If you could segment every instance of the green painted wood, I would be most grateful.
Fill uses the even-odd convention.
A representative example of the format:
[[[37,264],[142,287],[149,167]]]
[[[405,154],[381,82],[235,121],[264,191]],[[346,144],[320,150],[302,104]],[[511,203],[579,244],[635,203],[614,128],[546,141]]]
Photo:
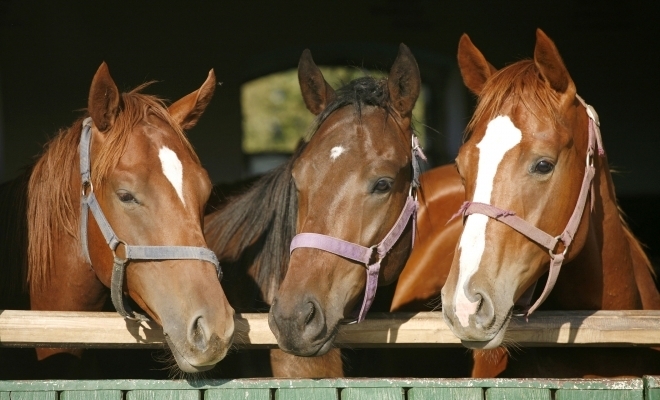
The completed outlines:
[[[10,400],[10,393],[8,392],[0,392],[0,400]]]
[[[646,392],[645,400],[660,400],[660,389],[658,388],[650,388],[652,389],[647,389]]]
[[[118,390],[89,390],[83,391],[79,390],[67,391],[60,392],[59,400],[122,400],[122,391]]]
[[[164,389],[162,390],[134,390],[126,392],[126,400],[202,400],[201,390],[170,390]]]
[[[258,379],[216,380],[207,380],[191,382],[180,380],[110,380],[88,381],[0,381],[0,392],[23,391],[104,390],[194,390],[247,388],[254,389],[301,388],[410,388],[414,387],[441,388],[530,388],[559,390],[557,389],[643,390],[645,382],[641,379],[610,380],[606,379],[554,380],[548,379],[411,379],[404,378],[384,379],[359,379]]]
[[[275,391],[275,400],[339,400],[339,396],[338,389],[334,388],[297,388],[280,388]]]
[[[246,388],[244,389],[210,389],[204,392],[204,400],[271,400],[271,390],[267,388]]]
[[[11,400],[57,400],[57,392],[53,391],[24,391],[22,392],[12,392],[10,396]]]
[[[353,387],[349,387],[341,390],[340,395],[341,400],[405,400],[405,395],[403,387],[374,387],[370,388],[364,387],[357,388]]]
[[[550,389],[545,389],[506,387],[508,388],[489,388],[486,390],[485,397],[486,400],[551,400],[552,397]]]
[[[555,400],[632,400],[644,400],[644,395],[643,391],[623,390],[558,390],[555,395]]]
[[[484,397],[483,388],[421,388],[413,387],[408,390],[407,395],[407,400],[483,400]]]

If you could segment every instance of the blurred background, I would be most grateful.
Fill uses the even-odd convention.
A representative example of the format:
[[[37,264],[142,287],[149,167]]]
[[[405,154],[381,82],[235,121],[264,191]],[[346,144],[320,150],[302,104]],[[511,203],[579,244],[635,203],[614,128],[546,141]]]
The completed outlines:
[[[188,133],[213,182],[232,182],[263,172],[285,159],[307,128],[311,115],[305,110],[299,94],[295,69],[301,52],[308,47],[333,86],[360,74],[388,71],[401,41],[409,46],[419,62],[424,88],[416,110],[417,128],[423,133],[430,166],[453,162],[464,127],[472,111],[475,98],[464,89],[455,60],[458,38],[465,32],[496,68],[532,55],[536,28],[540,27],[555,41],[580,93],[600,114],[605,147],[611,164],[619,173],[614,177],[618,194],[634,230],[650,246],[653,259],[658,260],[660,214],[655,208],[660,197],[657,96],[660,91],[660,12],[653,1],[627,1],[561,0],[549,1],[405,0],[171,1],[122,0],[109,2],[69,1],[0,0],[0,180],[10,179],[33,160],[49,137],[78,117],[86,104],[91,78],[102,61],[106,61],[120,90],[128,90],[146,81],[159,81],[145,90],[173,101],[198,88],[212,67],[221,83],[200,124]]]

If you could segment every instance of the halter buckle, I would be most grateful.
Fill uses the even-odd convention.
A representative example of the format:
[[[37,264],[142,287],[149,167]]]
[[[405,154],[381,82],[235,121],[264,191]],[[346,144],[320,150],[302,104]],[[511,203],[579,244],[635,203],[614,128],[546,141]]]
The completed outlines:
[[[593,106],[586,104],[585,107],[586,107],[586,111],[590,119],[594,121],[597,126],[601,126],[600,125],[599,117]]]

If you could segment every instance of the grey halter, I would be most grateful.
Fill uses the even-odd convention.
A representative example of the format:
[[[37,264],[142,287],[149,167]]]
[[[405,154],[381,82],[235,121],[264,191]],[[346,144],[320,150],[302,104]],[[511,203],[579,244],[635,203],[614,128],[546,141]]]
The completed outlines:
[[[195,259],[209,262],[215,266],[219,279],[222,279],[222,271],[216,256],[209,248],[188,246],[130,246],[117,237],[103,213],[94,193],[91,180],[90,165],[91,133],[92,119],[88,117],[83,122],[83,126],[79,148],[81,178],[82,182],[81,213],[80,223],[82,251],[87,262],[91,264],[89,253],[87,236],[88,210],[91,212],[113,254],[114,260],[111,281],[111,297],[113,305],[119,314],[128,319],[141,320],[148,320],[149,318],[141,314],[132,311],[124,299],[123,288],[124,275],[127,264],[132,260],[180,260]],[[125,254],[124,258],[119,257],[115,252],[120,244],[124,246]]]

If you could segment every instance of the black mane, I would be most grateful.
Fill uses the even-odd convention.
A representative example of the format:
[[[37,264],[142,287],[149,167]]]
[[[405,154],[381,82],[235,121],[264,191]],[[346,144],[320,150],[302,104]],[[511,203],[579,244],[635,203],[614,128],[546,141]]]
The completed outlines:
[[[270,172],[257,181],[244,193],[231,198],[225,206],[207,216],[205,220],[205,235],[208,247],[216,253],[225,270],[225,291],[230,298],[237,287],[231,286],[242,286],[241,293],[235,294],[244,299],[230,301],[235,307],[253,293],[246,293],[245,285],[239,285],[238,282],[248,269],[253,265],[257,288],[264,302],[270,303],[284,277],[289,261],[289,246],[296,232],[296,223],[298,207],[296,190],[291,173],[295,162],[309,142],[302,144],[286,163]],[[362,77],[352,81],[336,91],[336,97],[316,118],[310,129],[310,140],[321,125],[332,113],[346,106],[354,106],[359,119],[363,106],[374,106],[382,108],[389,114],[391,110],[387,80],[370,77]]]

